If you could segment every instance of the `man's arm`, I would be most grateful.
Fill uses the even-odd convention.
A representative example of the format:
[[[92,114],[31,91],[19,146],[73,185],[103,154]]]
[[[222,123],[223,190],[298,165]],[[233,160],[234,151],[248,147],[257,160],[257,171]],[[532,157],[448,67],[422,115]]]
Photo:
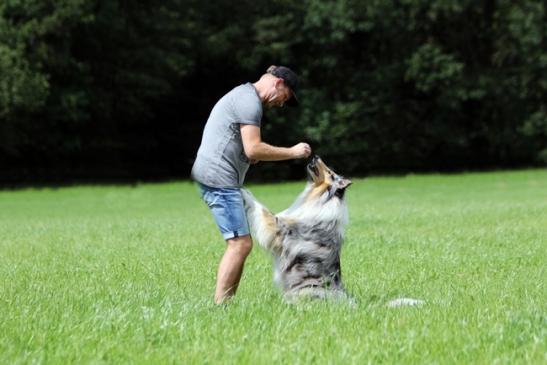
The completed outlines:
[[[250,160],[269,161],[275,161],[293,159],[304,158],[309,156],[311,152],[310,146],[306,143],[299,143],[291,147],[278,147],[267,144],[261,140],[260,127],[253,125],[241,124],[240,127],[244,150],[246,155]]]

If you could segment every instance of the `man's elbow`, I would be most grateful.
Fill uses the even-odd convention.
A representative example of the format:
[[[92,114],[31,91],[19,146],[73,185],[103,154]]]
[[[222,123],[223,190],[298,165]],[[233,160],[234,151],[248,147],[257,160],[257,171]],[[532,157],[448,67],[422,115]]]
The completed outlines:
[[[243,149],[246,156],[249,160],[259,160],[258,156],[257,149],[253,147],[248,147]]]
[[[245,153],[246,157],[250,160],[259,160],[259,154],[255,153],[257,152],[252,150],[250,151],[245,151]]]

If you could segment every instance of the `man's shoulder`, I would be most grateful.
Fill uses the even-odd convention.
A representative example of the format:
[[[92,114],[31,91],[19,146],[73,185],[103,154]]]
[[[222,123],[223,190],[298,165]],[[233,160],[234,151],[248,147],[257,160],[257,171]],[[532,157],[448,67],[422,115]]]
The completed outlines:
[[[236,87],[226,94],[216,104],[209,119],[221,124],[241,123],[248,124],[255,124],[259,125],[262,117],[263,107],[254,87],[250,82]]]
[[[253,85],[249,83],[238,86],[234,90],[235,92],[232,96],[231,100],[235,110],[243,111],[248,117],[250,113],[256,116],[252,120],[256,119],[260,120],[262,112],[262,104],[260,99]]]
[[[246,83],[235,87],[228,93],[230,94],[237,98],[242,98],[246,101],[260,102],[260,98],[259,98],[255,88],[254,87],[251,83]]]

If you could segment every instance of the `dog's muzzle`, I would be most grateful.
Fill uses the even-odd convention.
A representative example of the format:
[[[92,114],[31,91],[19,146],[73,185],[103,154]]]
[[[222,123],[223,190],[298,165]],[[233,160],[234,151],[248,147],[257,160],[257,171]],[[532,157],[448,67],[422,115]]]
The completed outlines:
[[[308,170],[316,176],[320,175],[319,174],[319,171],[317,165],[317,161],[321,160],[320,159],[317,155],[313,154],[315,155],[311,156],[310,160],[307,166]]]

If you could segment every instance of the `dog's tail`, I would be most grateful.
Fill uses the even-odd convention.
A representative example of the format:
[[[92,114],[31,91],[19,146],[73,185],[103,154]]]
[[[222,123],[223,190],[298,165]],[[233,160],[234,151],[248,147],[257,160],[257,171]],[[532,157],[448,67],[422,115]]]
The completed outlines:
[[[426,303],[424,300],[409,298],[398,298],[388,302],[387,305],[388,307],[393,308],[404,306],[420,306],[425,304]]]

